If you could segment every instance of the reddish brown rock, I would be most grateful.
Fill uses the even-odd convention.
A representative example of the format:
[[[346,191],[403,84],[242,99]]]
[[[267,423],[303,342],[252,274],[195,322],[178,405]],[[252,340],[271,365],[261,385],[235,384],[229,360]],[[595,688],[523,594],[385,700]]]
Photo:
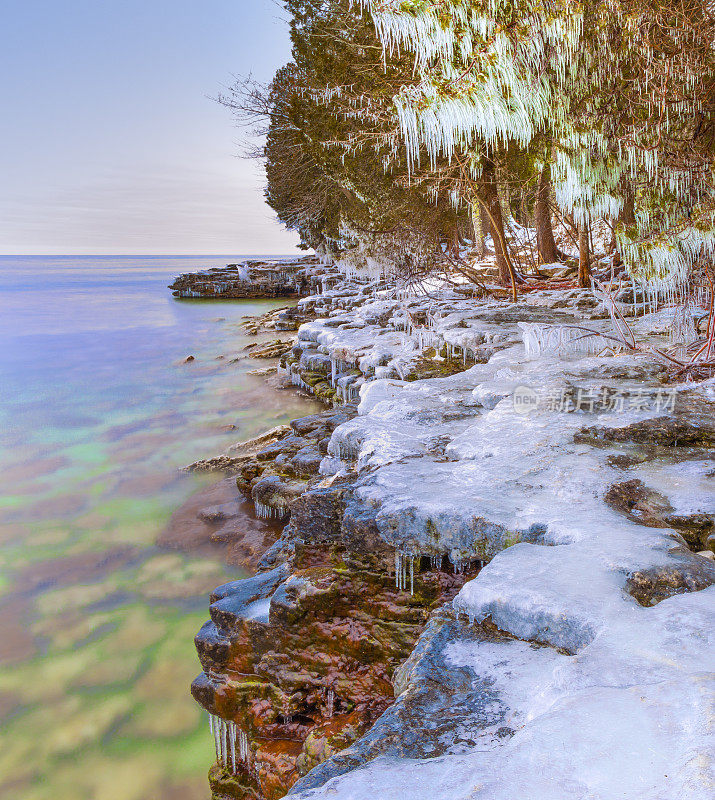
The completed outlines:
[[[339,545],[329,543],[313,545],[297,544],[289,579],[277,588],[270,605],[270,623],[212,614],[213,620],[203,628],[195,640],[204,671],[191,688],[196,700],[214,715],[233,722],[248,735],[251,749],[250,765],[239,767],[237,776],[216,767],[210,772],[213,797],[249,798],[260,796],[270,800],[283,796],[298,778],[363,735],[393,701],[392,677],[397,667],[408,657],[432,610],[453,596],[468,576],[431,570],[416,574],[414,595],[394,589],[394,558],[388,548],[383,548],[382,559],[361,565],[358,553],[347,554]]]

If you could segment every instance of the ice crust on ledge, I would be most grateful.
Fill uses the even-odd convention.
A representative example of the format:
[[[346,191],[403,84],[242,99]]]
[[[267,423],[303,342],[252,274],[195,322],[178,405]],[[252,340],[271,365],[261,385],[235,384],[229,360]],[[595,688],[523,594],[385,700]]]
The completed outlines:
[[[444,657],[474,672],[474,681],[489,681],[504,705],[513,735],[432,759],[378,757],[315,788],[292,791],[290,796],[342,800],[477,800],[709,800],[715,795],[713,717],[714,587],[677,594],[645,608],[628,591],[633,576],[653,570],[676,571],[686,564],[709,570],[674,530],[641,526],[608,507],[602,499],[610,484],[635,476],[670,498],[676,513],[712,512],[712,461],[703,457],[671,463],[659,458],[626,470],[611,465],[608,456],[628,447],[599,447],[573,441],[578,430],[594,426],[619,428],[659,416],[664,412],[637,404],[623,411],[581,409],[570,414],[541,403],[533,413],[518,414],[513,403],[514,390],[526,385],[545,397],[567,390],[571,395],[598,396],[606,388],[629,396],[654,396],[661,385],[636,357],[594,355],[591,348],[537,346],[533,327],[522,342],[519,324],[555,326],[560,314],[524,305],[494,311],[488,304],[441,313],[437,299],[422,300],[435,341],[475,348],[499,335],[503,346],[487,361],[454,376],[408,383],[395,378],[370,380],[360,388],[359,416],[333,431],[327,458],[351,463],[358,473],[355,497],[376,510],[379,534],[400,553],[420,555],[448,554],[454,563],[471,558],[488,562],[476,578],[466,584],[452,603],[466,629],[487,619],[512,639],[490,644],[457,640],[445,647]],[[380,300],[360,306],[350,317],[361,320],[359,329],[328,325],[319,320],[301,328],[300,339],[317,343],[328,355],[378,367],[418,349],[417,336],[389,328],[390,316],[404,317],[399,301]],[[444,309],[461,305],[451,297]],[[707,386],[699,394],[711,403]]]
[[[632,470],[634,477],[640,478],[644,483],[667,496],[676,515],[688,515],[702,513],[715,513],[715,463],[711,460],[693,460],[685,463],[667,464],[643,464]]]
[[[599,635],[581,655],[563,655],[550,648],[535,648],[526,642],[486,643],[448,644],[444,655],[456,665],[470,667],[476,679],[489,680],[504,705],[514,736],[485,748],[428,760],[379,758],[316,789],[296,793],[301,798],[329,797],[344,800],[400,800],[467,799],[512,800],[516,797],[543,800],[634,798],[638,800],[705,800],[712,797],[713,703],[710,653],[714,644],[710,614],[715,593],[714,589],[670,598],[652,609],[632,609]]]

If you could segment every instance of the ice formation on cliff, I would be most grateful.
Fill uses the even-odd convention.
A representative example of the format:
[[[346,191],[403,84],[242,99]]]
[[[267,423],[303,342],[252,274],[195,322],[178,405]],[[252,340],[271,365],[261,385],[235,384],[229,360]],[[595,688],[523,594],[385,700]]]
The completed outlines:
[[[232,721],[228,721],[209,713],[209,726],[215,744],[216,759],[222,766],[234,773],[237,771],[237,764],[250,768],[251,756],[250,745],[246,733]]]
[[[492,684],[506,709],[513,734],[460,753],[427,760],[377,758],[314,789],[296,790],[295,797],[346,800],[461,799],[606,800],[706,800],[712,797],[713,701],[711,620],[715,587],[677,593],[647,608],[631,592],[633,576],[710,569],[708,560],[690,552],[674,530],[639,525],[604,504],[603,493],[624,474],[608,460],[609,450],[578,441],[577,433],[590,425],[617,429],[654,419],[662,412],[653,403],[662,386],[635,355],[594,355],[604,344],[574,345],[562,326],[573,323],[553,311],[512,307],[510,321],[496,320],[487,304],[440,316],[431,298],[429,327],[409,331],[417,353],[426,329],[435,340],[474,349],[502,337],[489,360],[451,377],[408,382],[372,377],[360,388],[359,416],[333,431],[328,457],[352,462],[358,471],[355,496],[378,511],[376,521],[381,537],[395,548],[395,586],[405,591],[421,555],[441,564],[445,554],[457,568],[468,561],[485,562],[477,578],[467,582],[453,602],[465,626],[488,619],[506,635],[502,643],[454,644],[444,656]],[[332,358],[338,349],[372,370],[405,348],[405,340],[376,320],[392,313],[405,325],[399,301],[378,300],[355,311],[360,327],[337,326],[333,317],[301,327],[300,339],[321,345]],[[700,458],[676,464],[656,459],[632,468],[632,473],[668,496],[676,512],[687,514],[713,508],[711,461]],[[540,401],[530,413],[516,413],[513,397],[516,387],[532,387]],[[617,391],[628,403],[599,409],[592,400]],[[693,402],[711,401],[706,387],[692,391]],[[651,316],[638,317],[638,331],[650,325]],[[598,333],[608,329],[590,321]]]

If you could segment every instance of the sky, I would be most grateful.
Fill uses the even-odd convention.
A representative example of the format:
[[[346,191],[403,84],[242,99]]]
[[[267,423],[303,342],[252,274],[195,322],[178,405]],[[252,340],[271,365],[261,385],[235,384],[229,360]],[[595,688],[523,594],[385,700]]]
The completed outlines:
[[[251,73],[260,81],[270,81],[276,69],[291,58],[285,12],[272,0],[1,0],[0,47],[0,254],[285,254],[295,252],[298,237],[282,228],[263,198],[264,177],[260,163],[239,158],[241,135],[227,110],[211,99],[231,83],[234,76]]]

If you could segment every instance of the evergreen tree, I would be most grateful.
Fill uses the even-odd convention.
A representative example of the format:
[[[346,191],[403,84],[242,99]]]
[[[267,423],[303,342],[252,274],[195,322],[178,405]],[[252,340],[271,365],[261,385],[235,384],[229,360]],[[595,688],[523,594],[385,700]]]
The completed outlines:
[[[347,0],[288,0],[285,5],[292,17],[291,29],[294,63],[279,71],[269,91],[270,122],[265,151],[268,178],[267,199],[282,221],[299,231],[305,245],[335,254],[348,271],[368,267],[379,270],[419,273],[435,265],[443,251],[458,246],[460,232],[468,223],[468,212],[454,207],[449,193],[409,175],[407,161],[401,148],[400,131],[392,96],[410,79],[412,61],[406,58],[385,60],[369,14],[356,18]]]
[[[459,151],[490,152],[516,143],[529,150],[538,136],[547,136],[553,144],[552,174],[556,200],[582,227],[601,214],[616,221],[620,252],[632,273],[654,284],[686,282],[695,264],[705,258],[711,265],[715,251],[715,194],[713,190],[713,48],[715,20],[708,0],[674,0],[665,5],[655,0],[597,0],[588,3],[571,0],[365,0],[387,52],[413,50],[420,80],[406,84],[394,98],[411,160],[417,164],[423,145],[434,163],[439,154],[451,155]],[[623,215],[627,186],[635,192],[634,224],[626,224]],[[487,161],[473,159],[476,178]]]

